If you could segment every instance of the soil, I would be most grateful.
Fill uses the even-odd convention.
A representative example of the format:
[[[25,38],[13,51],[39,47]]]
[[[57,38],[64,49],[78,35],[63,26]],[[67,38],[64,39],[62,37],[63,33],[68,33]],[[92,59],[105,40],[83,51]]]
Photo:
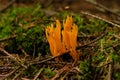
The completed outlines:
[[[94,15],[96,15],[108,20],[112,21],[119,24],[120,17],[119,19],[115,14],[108,11],[104,11],[103,9],[99,8],[97,7],[99,6],[90,3],[89,1],[95,1],[93,0],[63,0],[65,1],[57,0],[35,0],[37,1],[31,0],[16,0],[16,2],[14,4],[18,6],[24,6],[22,7],[27,6],[35,6],[33,5],[38,3],[38,2],[42,4],[42,8],[49,7],[47,6],[52,6],[52,9],[56,11],[59,11],[68,10],[79,14],[81,11],[84,11],[92,13]],[[111,10],[119,14],[120,12],[120,1],[118,0],[96,0],[98,4],[101,4],[106,7],[110,10]],[[0,0],[0,9],[1,9],[5,6],[11,1],[13,0]]]

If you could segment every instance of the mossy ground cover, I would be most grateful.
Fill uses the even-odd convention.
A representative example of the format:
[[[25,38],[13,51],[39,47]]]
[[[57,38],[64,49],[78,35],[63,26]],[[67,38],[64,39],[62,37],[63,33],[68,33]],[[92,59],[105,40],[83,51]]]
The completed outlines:
[[[120,42],[120,33],[120,29],[101,20],[90,17],[89,18],[85,17],[88,15],[78,14],[72,14],[69,11],[57,12],[51,15],[49,15],[42,9],[40,4],[38,4],[33,7],[12,7],[8,9],[3,13],[0,13],[0,74],[0,78],[7,79],[26,79],[47,80],[51,79],[55,80],[58,79],[58,80],[62,79],[69,80],[107,80],[110,78],[117,80],[119,80],[120,78],[120,72],[119,74],[120,66]],[[55,20],[58,19],[62,22],[64,20],[65,20],[68,15],[72,15],[73,18],[73,22],[77,24],[78,26],[77,48],[77,53],[79,57],[78,63],[74,66],[71,66],[72,62],[73,62],[71,57],[66,54],[59,57],[64,57],[63,59],[60,63],[56,63],[53,59],[47,61],[47,59],[52,57],[50,51],[48,42],[45,35],[45,28],[52,23],[55,23]]]

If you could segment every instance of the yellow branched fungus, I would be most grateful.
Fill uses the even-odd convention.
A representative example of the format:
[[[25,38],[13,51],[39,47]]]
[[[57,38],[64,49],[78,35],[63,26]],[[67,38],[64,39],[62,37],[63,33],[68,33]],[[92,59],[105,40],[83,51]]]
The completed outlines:
[[[68,51],[70,51],[70,53],[69,53],[71,57],[75,60],[77,60],[76,45],[77,47],[77,37],[78,29],[77,25],[73,24],[72,19],[73,18],[68,16],[66,20],[66,21],[63,22],[63,30],[61,30],[61,28],[60,21],[58,20],[56,20],[56,25],[55,29],[52,23],[50,27],[49,25],[46,29],[46,36],[49,43],[51,52],[54,57],[62,54]]]

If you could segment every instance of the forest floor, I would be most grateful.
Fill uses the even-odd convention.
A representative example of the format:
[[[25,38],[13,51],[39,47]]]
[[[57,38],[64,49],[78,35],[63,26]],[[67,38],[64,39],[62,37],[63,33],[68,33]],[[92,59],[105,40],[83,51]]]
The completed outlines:
[[[103,0],[95,2],[94,0],[63,0],[65,1],[59,0],[35,0],[37,1],[31,0],[0,0],[0,80],[57,80],[120,80],[120,43],[120,11],[119,0],[111,1],[108,5],[108,0],[105,1]],[[48,25],[49,27],[51,23],[55,25],[56,19],[59,19],[62,26],[63,21],[68,17],[66,16],[72,16],[74,22],[78,27],[77,44],[76,49],[78,58],[76,63],[74,66],[73,63],[74,61],[68,52],[58,56],[62,60],[59,62],[54,61],[56,57],[51,55],[50,47],[45,34],[45,30]]]

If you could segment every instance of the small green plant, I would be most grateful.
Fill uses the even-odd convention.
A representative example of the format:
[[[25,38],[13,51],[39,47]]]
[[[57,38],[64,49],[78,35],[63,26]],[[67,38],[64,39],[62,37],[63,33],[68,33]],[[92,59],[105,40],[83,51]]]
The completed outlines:
[[[50,79],[51,78],[54,76],[55,76],[56,73],[53,71],[48,67],[49,68],[45,68],[43,71],[44,75],[48,78]]]

